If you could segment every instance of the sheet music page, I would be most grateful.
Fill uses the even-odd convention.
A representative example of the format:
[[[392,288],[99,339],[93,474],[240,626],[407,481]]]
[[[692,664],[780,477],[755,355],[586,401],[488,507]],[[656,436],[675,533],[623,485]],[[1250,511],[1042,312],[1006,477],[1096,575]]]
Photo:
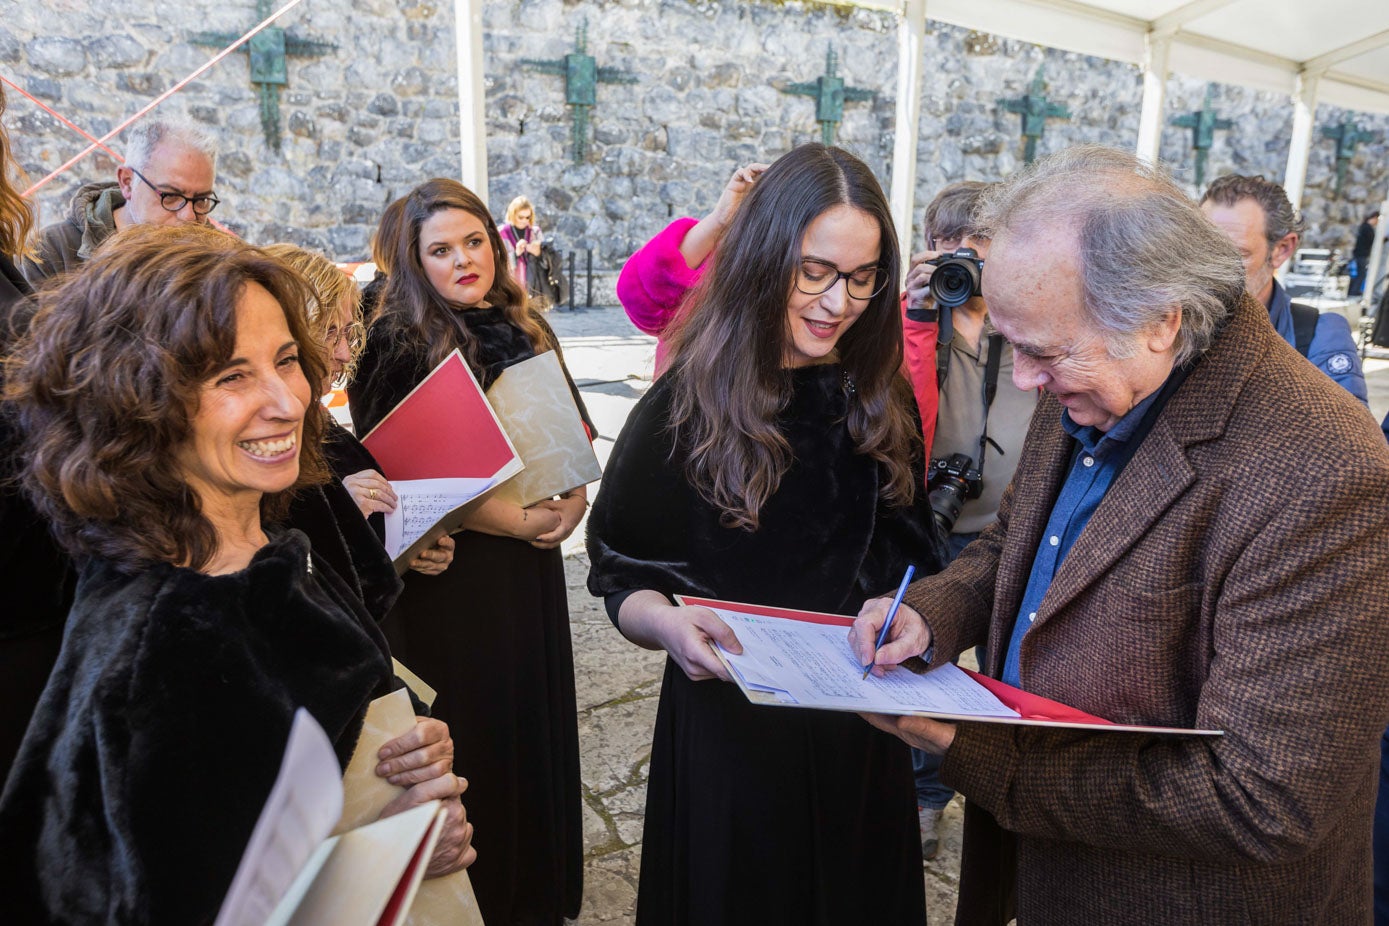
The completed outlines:
[[[982,716],[1013,717],[1019,716],[950,663],[921,676],[900,668],[879,678],[870,674],[867,680],[847,641],[846,627],[740,613],[723,609],[713,609],[736,633],[744,651],[740,656],[722,651],[744,680],[763,690],[781,691],[802,706],[890,713],[913,711]]]
[[[476,478],[455,478],[400,481],[391,484],[399,499],[395,510],[385,515],[386,538],[385,547],[393,559],[427,533],[445,516],[491,486],[495,480]]]
[[[214,926],[263,926],[306,863],[332,831],[342,812],[341,774],[334,750],[324,731],[302,707],[296,713],[277,779],[265,804]]]

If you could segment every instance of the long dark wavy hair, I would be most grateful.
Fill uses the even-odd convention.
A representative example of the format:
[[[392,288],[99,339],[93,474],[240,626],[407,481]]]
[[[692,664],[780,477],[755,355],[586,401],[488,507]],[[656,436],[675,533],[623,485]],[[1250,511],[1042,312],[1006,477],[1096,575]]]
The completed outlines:
[[[900,254],[890,208],[876,179],[862,161],[840,148],[807,143],[775,161],[758,180],[741,205],[698,287],[691,293],[669,340],[673,396],[671,424],[677,445],[689,451],[687,476],[709,503],[723,510],[723,524],[755,531],[762,506],[774,494],[791,462],[791,450],[775,421],[792,396],[792,373],[783,364],[791,338],[787,313],[806,231],[813,221],[832,207],[846,204],[871,216],[880,230],[880,261],[890,279],[837,342],[838,361],[853,387],[846,424],[858,450],[881,463],[885,476],[881,495],[889,504],[906,505],[914,497],[910,457],[919,438],[907,404],[907,387],[899,372],[904,353],[899,307]]]
[[[321,346],[309,330],[305,306],[310,293],[299,276],[266,253],[216,229],[194,224],[173,227],[137,225],[114,235],[82,272],[38,294],[38,309],[23,340],[5,363],[6,397],[12,404],[22,436],[23,485],[62,543],[74,556],[98,555],[131,572],[161,561],[200,569],[218,553],[218,536],[178,463],[177,449],[190,440],[204,382],[235,355],[237,305],[248,283],[260,284],[280,303],[313,399],[328,370]],[[288,490],[261,498],[262,520],[281,519],[296,489],[328,480],[321,449],[325,417],[308,410],[303,423],[298,481]]]
[[[389,275],[376,322],[390,315],[403,317],[421,344],[427,345],[428,367],[433,368],[457,347],[475,370],[478,362],[476,340],[458,316],[460,307],[445,300],[429,282],[419,254],[421,227],[429,217],[444,209],[459,209],[480,219],[486,230],[493,259],[494,281],[485,298],[490,305],[501,307],[508,321],[525,334],[538,354],[555,346],[529,301],[529,296],[509,271],[506,253],[496,225],[484,203],[461,183],[450,179],[436,178],[421,184],[404,197],[398,210],[395,203],[388,208],[377,233],[377,246],[390,253]]]

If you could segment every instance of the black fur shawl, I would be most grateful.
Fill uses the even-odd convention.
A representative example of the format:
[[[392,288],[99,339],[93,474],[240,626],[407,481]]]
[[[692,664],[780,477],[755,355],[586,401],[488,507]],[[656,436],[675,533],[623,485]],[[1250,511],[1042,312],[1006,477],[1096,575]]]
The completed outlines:
[[[324,728],[344,766],[356,742],[367,703],[393,686],[383,637],[348,587],[321,562],[310,563],[308,540],[296,530],[275,535],[244,571],[214,577],[165,564],[129,576],[98,560],[84,566],[62,650],[0,801],[0,891],[6,921],[18,923],[204,923],[213,920],[277,771],[295,709],[304,705]]]
[[[889,509],[879,500],[880,465],[856,451],[844,420],[849,401],[839,365],[819,365],[792,371],[793,396],[779,423],[793,451],[793,463],[762,510],[757,532],[720,526],[718,511],[700,496],[685,477],[685,452],[673,450],[668,424],[673,373],[659,380],[637,404],[616,443],[588,522],[589,591],[600,598],[641,588],[845,614],[855,613],[865,598],[893,590],[908,562],[916,563],[920,576],[938,571],[942,562],[940,540],[922,490],[911,508]]]

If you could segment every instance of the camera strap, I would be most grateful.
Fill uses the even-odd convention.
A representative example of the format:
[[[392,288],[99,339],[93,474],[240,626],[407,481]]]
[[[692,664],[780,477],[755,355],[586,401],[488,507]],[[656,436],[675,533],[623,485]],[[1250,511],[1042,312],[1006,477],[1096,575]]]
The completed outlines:
[[[936,372],[938,391],[944,388],[945,381],[948,374],[951,358],[951,344],[953,340],[953,326],[952,311],[949,307],[937,306],[937,319]]]
[[[1000,333],[994,332],[988,335],[988,352],[986,360],[983,389],[984,409],[983,431],[981,432],[978,469],[982,475],[984,467],[984,461],[988,445],[992,444],[999,453],[1004,454],[1001,446],[988,435],[989,411],[996,396],[1001,366],[1001,361],[1004,339]]]

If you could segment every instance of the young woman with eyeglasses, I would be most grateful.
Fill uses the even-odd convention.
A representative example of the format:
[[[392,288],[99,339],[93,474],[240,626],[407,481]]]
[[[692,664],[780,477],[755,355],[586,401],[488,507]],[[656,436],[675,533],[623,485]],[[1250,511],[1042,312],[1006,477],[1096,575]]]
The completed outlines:
[[[472,877],[483,919],[492,924],[554,924],[578,915],[582,885],[582,839],[576,703],[567,596],[560,545],[573,531],[587,508],[585,488],[525,508],[496,498],[484,502],[456,536],[456,559],[442,576],[408,576],[402,597],[384,626],[395,656],[438,691],[433,714],[448,723],[460,745],[459,770],[470,780],[469,807],[479,831],[489,834]],[[378,247],[390,250],[388,281],[348,395],[357,433],[366,434],[443,359],[458,348],[485,390],[509,366],[558,347],[558,340],[507,269],[504,246],[484,202],[456,181],[435,178],[410,191],[399,208],[390,206],[378,232]],[[571,394],[585,419],[584,405],[571,381]]]
[[[888,203],[866,164],[841,149],[805,144],[773,163],[747,192],[718,248],[669,333],[669,369],[638,403],[615,447],[588,525],[589,591],[603,598],[618,629],[636,644],[669,653],[652,750],[637,917],[640,924],[847,923],[921,924],[925,915],[909,752],[853,715],[752,706],[732,683],[710,646],[739,647],[734,633],[711,610],[675,605],[671,596],[681,594],[852,615],[864,599],[895,587],[909,561],[928,574],[941,565],[940,539],[921,487],[920,439],[909,389],[901,377],[902,337],[898,311],[899,255]]]

